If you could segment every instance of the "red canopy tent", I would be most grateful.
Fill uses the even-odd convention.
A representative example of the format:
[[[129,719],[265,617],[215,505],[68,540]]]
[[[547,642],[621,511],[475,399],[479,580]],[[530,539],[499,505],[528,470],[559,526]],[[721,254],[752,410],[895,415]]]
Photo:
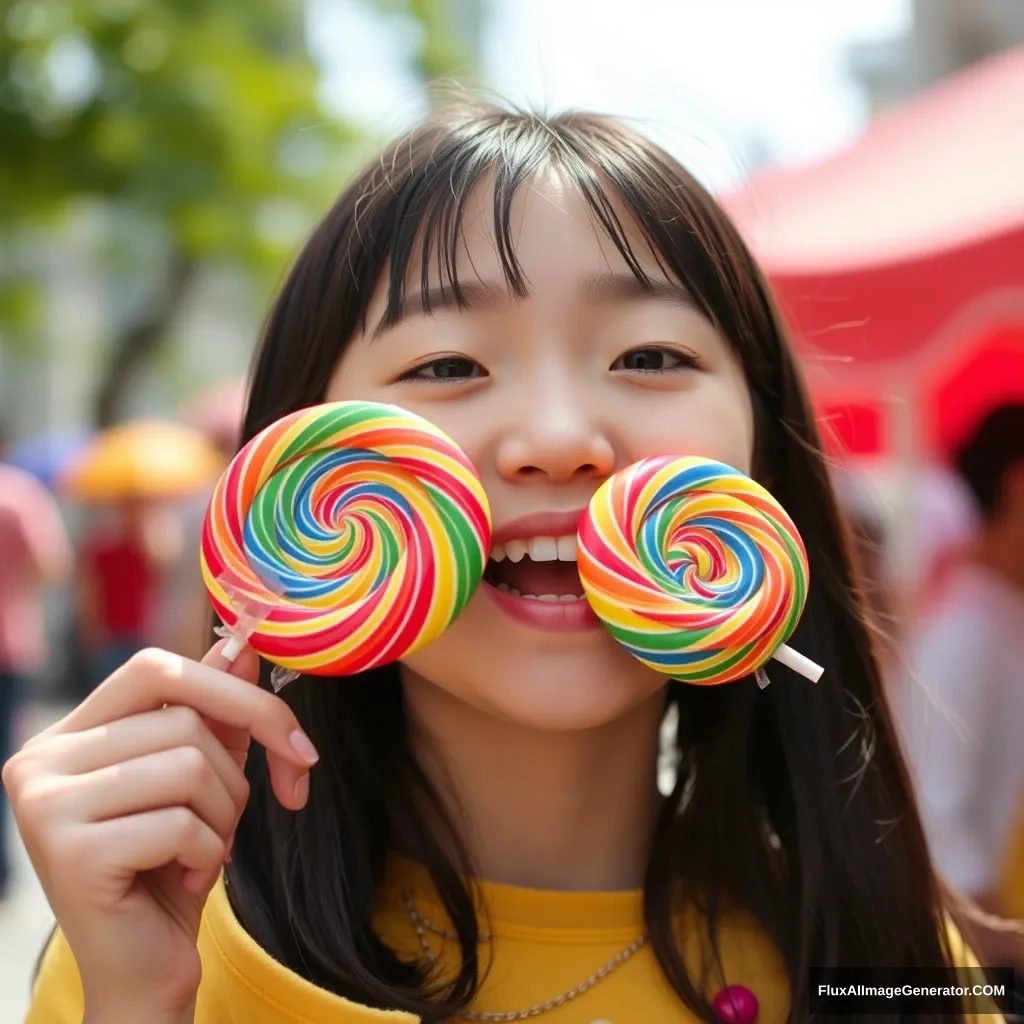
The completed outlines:
[[[1024,51],[1023,47],[979,64],[877,119],[852,147],[809,167],[766,173],[723,201],[770,276],[784,316],[793,328],[816,400],[841,451],[859,456],[910,449],[923,455],[946,455],[994,401],[1024,397]]]

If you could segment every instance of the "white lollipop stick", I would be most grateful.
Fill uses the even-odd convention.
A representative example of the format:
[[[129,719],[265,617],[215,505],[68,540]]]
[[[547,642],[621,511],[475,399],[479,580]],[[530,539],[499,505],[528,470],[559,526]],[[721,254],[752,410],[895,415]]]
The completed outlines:
[[[240,637],[234,636],[229,636],[228,641],[221,651],[221,655],[229,664],[233,663],[245,648],[246,644]]]
[[[250,615],[242,615],[233,627],[220,626],[213,631],[219,636],[228,638],[221,652],[221,656],[231,665],[245,648],[255,624]],[[275,665],[271,673],[270,680],[273,691],[277,694],[290,682],[299,677],[300,673],[293,670],[288,670]]]
[[[773,658],[814,683],[818,682],[824,672],[824,668],[787,645],[783,644],[773,654]]]
[[[232,626],[222,625],[215,628],[213,633],[228,640],[220,653],[230,666],[248,645],[248,639],[271,610],[270,605],[256,598],[246,595],[240,586],[228,578],[228,574],[222,574],[218,579],[237,607],[236,621]]]

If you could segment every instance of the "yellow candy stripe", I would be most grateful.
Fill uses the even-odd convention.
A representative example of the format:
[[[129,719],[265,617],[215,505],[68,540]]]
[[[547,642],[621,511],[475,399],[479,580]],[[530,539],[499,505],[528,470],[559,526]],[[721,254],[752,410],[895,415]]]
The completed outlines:
[[[727,682],[754,673],[793,634],[806,600],[809,573],[805,549],[795,525],[770,493],[750,478],[721,463],[694,457],[661,456],[640,461],[612,477],[595,494],[579,529],[578,566],[588,602],[613,636],[631,653],[652,668],[686,682],[705,685]]]
[[[200,563],[214,609],[229,626],[253,605],[263,612],[248,643],[278,666],[310,674],[347,675],[401,658],[439,636],[461,612],[479,584],[490,546],[491,522],[486,496],[475,469],[457,445],[433,424],[398,407],[364,402],[324,404],[288,415],[258,434],[240,451],[217,485],[204,526]]]

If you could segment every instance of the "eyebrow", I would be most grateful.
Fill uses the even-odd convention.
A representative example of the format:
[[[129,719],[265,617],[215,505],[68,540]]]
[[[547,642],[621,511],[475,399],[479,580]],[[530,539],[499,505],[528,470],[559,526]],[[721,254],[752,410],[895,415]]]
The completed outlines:
[[[432,286],[424,290],[407,291],[399,308],[393,317],[389,317],[387,311],[372,331],[371,341],[376,341],[380,336],[411,317],[431,314],[437,311],[456,309],[460,311],[473,310],[498,309],[507,304],[509,300],[507,289],[483,282],[460,283],[457,289],[453,286]]]
[[[466,282],[457,289],[451,286],[435,286],[407,293],[398,312],[390,319],[386,312],[372,332],[370,341],[374,341],[407,319],[444,310],[497,310],[520,298],[510,295],[509,289],[485,282]],[[578,292],[580,298],[591,303],[608,303],[617,304],[655,299],[667,301],[691,310],[699,309],[691,292],[680,283],[649,277],[643,281],[631,272],[601,274],[586,278],[581,282]]]
[[[665,300],[695,310],[697,305],[691,292],[680,283],[648,276],[644,281],[631,272],[601,274],[584,280],[580,288],[581,297],[592,302],[621,303],[654,299]]]

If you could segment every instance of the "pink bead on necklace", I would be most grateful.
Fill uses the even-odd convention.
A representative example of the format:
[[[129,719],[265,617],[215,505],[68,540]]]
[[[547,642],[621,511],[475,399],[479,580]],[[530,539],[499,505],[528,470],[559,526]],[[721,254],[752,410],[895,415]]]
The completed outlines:
[[[713,999],[712,1008],[719,1020],[726,1024],[756,1024],[759,1008],[758,1000],[752,991],[741,985],[731,985],[722,989]]]

